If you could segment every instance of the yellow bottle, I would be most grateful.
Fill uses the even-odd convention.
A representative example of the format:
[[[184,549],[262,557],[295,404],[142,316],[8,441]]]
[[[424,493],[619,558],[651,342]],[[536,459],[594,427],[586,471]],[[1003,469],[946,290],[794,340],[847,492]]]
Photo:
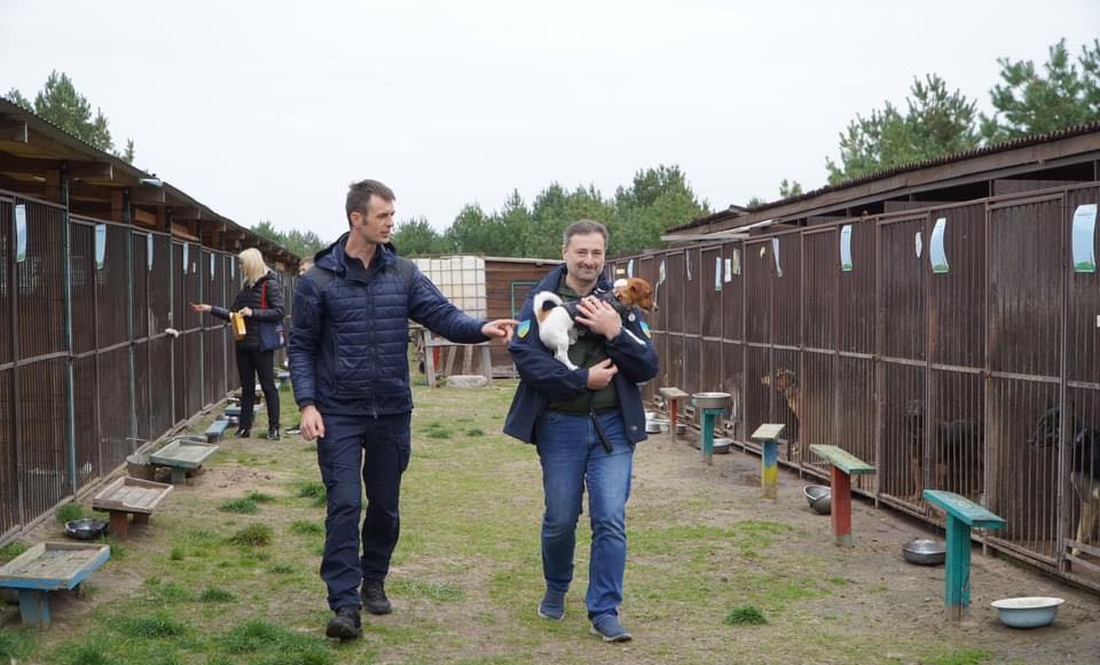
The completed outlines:
[[[244,317],[234,311],[230,315],[233,332],[234,340],[239,341],[243,339],[246,335],[246,326]]]

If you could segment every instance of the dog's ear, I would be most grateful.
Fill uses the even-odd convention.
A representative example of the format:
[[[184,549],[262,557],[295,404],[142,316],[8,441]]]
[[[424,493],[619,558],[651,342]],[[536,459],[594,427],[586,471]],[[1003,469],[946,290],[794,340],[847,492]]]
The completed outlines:
[[[760,379],[760,383],[764,386],[769,387],[771,386],[771,373],[763,375]]]
[[[795,386],[797,382],[796,377],[793,371],[785,369],[776,371],[776,376],[775,387],[777,391],[782,392],[787,390]]]

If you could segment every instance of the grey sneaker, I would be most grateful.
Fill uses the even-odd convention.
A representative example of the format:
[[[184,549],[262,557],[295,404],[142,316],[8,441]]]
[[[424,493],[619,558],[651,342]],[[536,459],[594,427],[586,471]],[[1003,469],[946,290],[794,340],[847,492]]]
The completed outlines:
[[[590,632],[601,637],[604,642],[624,642],[632,639],[631,633],[624,627],[619,622],[616,616],[609,614],[605,614],[593,620]]]
[[[559,621],[563,621],[565,617],[565,607],[564,603],[565,593],[547,590],[538,608],[538,616],[544,619]]]
[[[386,595],[384,588],[384,582],[380,580],[364,580],[362,584],[361,595],[364,609],[375,615],[383,615],[392,612],[392,606]]]

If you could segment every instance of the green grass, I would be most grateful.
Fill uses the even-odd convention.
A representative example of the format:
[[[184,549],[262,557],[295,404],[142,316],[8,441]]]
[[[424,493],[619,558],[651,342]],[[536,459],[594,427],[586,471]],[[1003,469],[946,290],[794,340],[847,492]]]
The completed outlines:
[[[71,521],[83,518],[85,516],[84,511],[81,505],[77,503],[68,503],[58,508],[55,513],[56,520],[62,524]]]
[[[5,563],[13,559],[27,551],[28,547],[26,544],[20,541],[16,541],[6,545],[0,549],[0,563]]]
[[[273,536],[273,530],[269,525],[259,523],[250,525],[234,534],[230,539],[232,543],[243,546],[256,547],[266,546],[270,544]]]
[[[110,645],[109,638],[105,635],[97,635],[87,640],[77,640],[73,642],[62,644],[57,650],[54,662],[58,665],[123,665],[124,661],[118,659],[110,653]]]
[[[255,514],[259,512],[259,507],[255,501],[250,498],[241,498],[228,501],[223,503],[218,507],[220,511],[238,514]]]
[[[931,659],[927,661],[929,665],[982,665],[988,662],[992,655],[990,651],[983,649],[962,649],[962,650],[951,652]]]
[[[316,522],[310,522],[302,520],[298,520],[291,524],[291,532],[297,535],[309,536],[316,535],[323,535],[325,530],[324,525]]]
[[[768,622],[763,611],[751,605],[734,608],[727,616],[724,621],[728,625],[761,625]]]
[[[275,501],[275,497],[268,494],[256,491],[252,491],[246,498],[258,504],[261,503],[269,503]]]
[[[470,428],[465,432],[466,436],[471,437],[481,437],[485,435],[484,429],[476,428]]]
[[[18,629],[0,628],[0,663],[20,661],[30,653],[34,645],[32,634],[26,629]]]
[[[249,661],[267,664],[298,663],[305,665],[329,665],[336,662],[335,656],[324,641],[318,638],[312,638],[292,632],[281,626],[262,620],[252,620],[235,626],[217,639],[220,647],[226,654],[257,654],[262,658]]]
[[[208,587],[201,592],[199,596],[199,601],[205,603],[228,603],[236,600],[236,596],[231,592],[221,588],[212,587]]]
[[[133,638],[152,639],[182,636],[187,632],[187,628],[183,624],[172,619],[163,614],[157,614],[149,617],[127,617],[115,624],[117,629],[125,636]]]

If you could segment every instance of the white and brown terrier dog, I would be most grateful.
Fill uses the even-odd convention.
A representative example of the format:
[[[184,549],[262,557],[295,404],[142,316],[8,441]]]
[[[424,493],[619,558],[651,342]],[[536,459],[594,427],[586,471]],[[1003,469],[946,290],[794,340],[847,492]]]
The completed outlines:
[[[551,291],[542,291],[534,296],[533,310],[539,323],[539,338],[543,344],[554,351],[555,358],[572,370],[579,369],[568,357],[569,347],[576,342],[580,333],[579,324],[575,324],[574,320],[578,314],[579,300],[564,303],[558,295]],[[646,311],[655,310],[654,293],[648,281],[640,278],[618,279],[610,291],[594,292],[592,296],[612,304],[624,319],[633,316],[631,312],[634,306]],[[624,326],[624,331],[642,345],[646,344]]]

